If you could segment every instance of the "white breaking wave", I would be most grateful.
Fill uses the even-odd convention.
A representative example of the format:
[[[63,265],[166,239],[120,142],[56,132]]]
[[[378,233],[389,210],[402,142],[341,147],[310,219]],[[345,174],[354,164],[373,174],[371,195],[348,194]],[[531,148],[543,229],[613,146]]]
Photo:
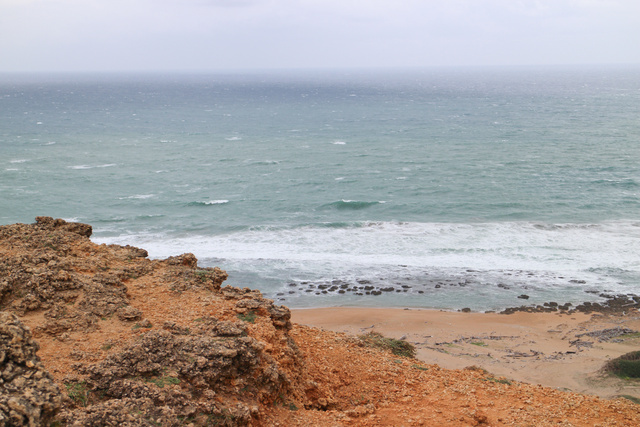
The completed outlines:
[[[133,195],[125,197],[121,197],[117,198],[120,200],[131,199],[147,199],[152,198],[156,196],[155,194],[140,194],[138,195]]]
[[[80,165],[68,166],[69,169],[80,170],[92,169],[97,168],[105,168],[117,166],[117,164],[105,164],[101,165]]]
[[[527,271],[554,272],[559,275],[579,275],[589,271],[626,271],[640,275],[640,263],[637,256],[640,251],[640,223],[614,222],[595,225],[566,225],[549,226],[526,222],[466,224],[426,223],[380,223],[363,223],[357,227],[319,227],[313,226],[289,229],[259,229],[214,236],[169,237],[162,235],[133,235],[106,239],[113,243],[138,245],[148,250],[151,256],[163,258],[185,252],[192,252],[199,258],[219,258],[238,261],[265,260],[298,264],[325,262],[338,270],[343,266],[383,269],[390,265],[402,265],[419,268],[465,268],[482,270]]]

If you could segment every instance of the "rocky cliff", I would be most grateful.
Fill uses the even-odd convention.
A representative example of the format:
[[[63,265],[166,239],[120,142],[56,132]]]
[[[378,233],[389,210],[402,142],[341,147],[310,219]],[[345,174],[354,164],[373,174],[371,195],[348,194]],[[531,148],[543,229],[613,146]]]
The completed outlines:
[[[128,246],[96,245],[90,241],[91,226],[40,216],[35,223],[0,226],[0,426],[25,425],[89,426],[326,425],[596,425],[640,425],[640,413],[634,404],[621,400],[609,401],[496,378],[481,369],[449,371],[369,347],[356,338],[291,324],[289,310],[264,298],[258,291],[221,286],[228,275],[218,268],[201,268],[192,254],[151,261],[144,250]]]

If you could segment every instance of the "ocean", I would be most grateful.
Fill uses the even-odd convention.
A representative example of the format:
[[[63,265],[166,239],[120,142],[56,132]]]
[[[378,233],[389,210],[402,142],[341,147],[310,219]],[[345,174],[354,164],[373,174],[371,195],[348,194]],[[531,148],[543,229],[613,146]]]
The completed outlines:
[[[600,293],[640,293],[640,67],[534,67],[403,70],[283,71],[178,75],[0,75],[0,223],[31,222],[42,214],[93,225],[93,242],[141,246],[155,259],[192,251],[202,266],[218,266],[229,273],[228,285],[260,289],[266,296],[291,307],[352,306],[490,310],[551,301],[575,303],[600,300]]]

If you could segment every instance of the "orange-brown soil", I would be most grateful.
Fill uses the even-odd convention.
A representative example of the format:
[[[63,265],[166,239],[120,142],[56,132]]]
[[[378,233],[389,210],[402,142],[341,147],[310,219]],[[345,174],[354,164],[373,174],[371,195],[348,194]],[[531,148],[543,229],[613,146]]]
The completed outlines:
[[[534,313],[518,312],[511,314],[457,312],[421,309],[341,308],[299,309],[292,311],[292,322],[355,335],[376,332],[391,338],[402,339],[415,346],[417,359],[451,369],[460,369],[473,365],[483,368],[495,375],[503,376],[509,379],[609,398],[625,395],[640,399],[640,381],[623,380],[603,372],[602,368],[607,361],[638,349],[640,345],[640,314],[635,309],[616,312],[586,314],[579,312]]]
[[[25,409],[32,394],[17,395],[23,382],[0,368],[3,381],[0,385],[0,425],[15,425],[17,421],[63,425],[178,426],[182,425],[335,426],[413,425],[622,426],[640,425],[640,407],[624,399],[604,399],[496,377],[480,368],[452,370],[365,346],[362,341],[350,335],[290,323],[290,310],[264,298],[257,291],[220,286],[226,277],[224,270],[198,267],[196,258],[189,254],[162,260],[149,260],[142,249],[94,244],[90,241],[91,227],[40,216],[35,224],[0,226],[0,308],[28,326],[40,348],[37,353],[65,400],[61,403],[52,396],[53,418]],[[13,349],[0,358],[0,364],[10,363]],[[7,348],[20,346],[12,341]]]

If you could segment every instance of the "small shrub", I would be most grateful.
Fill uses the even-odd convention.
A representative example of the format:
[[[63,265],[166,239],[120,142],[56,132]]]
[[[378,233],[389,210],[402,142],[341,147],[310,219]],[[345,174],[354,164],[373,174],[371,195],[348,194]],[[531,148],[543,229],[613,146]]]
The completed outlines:
[[[359,336],[360,341],[366,346],[378,348],[389,351],[394,355],[414,358],[416,353],[415,347],[410,343],[403,341],[385,337],[381,334],[376,332],[371,332],[364,335]]]
[[[68,396],[76,403],[84,407],[87,406],[89,394],[86,383],[83,381],[79,382],[65,383],[67,390]]]
[[[489,375],[489,372],[485,369],[476,365],[472,365],[464,368],[464,369],[472,371],[476,371],[481,373],[485,375]]]
[[[611,360],[606,363],[604,367],[604,370],[617,376],[624,379],[633,378],[640,378],[640,351],[636,351],[627,353],[617,358]]]

